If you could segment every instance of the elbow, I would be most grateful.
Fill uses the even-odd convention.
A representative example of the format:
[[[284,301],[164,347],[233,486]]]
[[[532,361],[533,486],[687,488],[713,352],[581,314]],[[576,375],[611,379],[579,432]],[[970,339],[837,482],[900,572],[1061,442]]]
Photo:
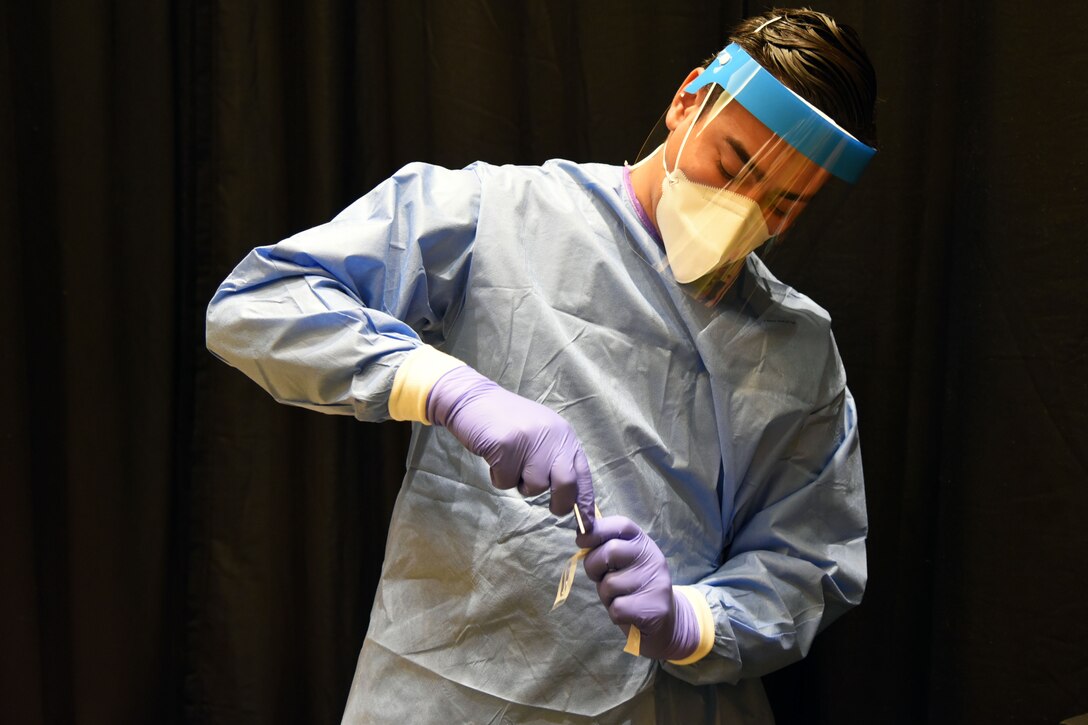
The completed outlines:
[[[222,301],[222,290],[220,289],[209,303],[205,315],[205,344],[208,350],[218,357],[222,358],[221,349],[227,328]]]
[[[221,360],[224,359],[221,351],[222,349],[224,328],[214,301],[206,309],[205,320],[205,345],[208,351]]]
[[[824,613],[820,627],[821,631],[848,611],[861,604],[867,584],[867,562],[864,540],[860,539],[853,542],[841,552],[836,570],[825,574],[822,585],[824,604]]]
[[[235,309],[234,301],[220,289],[209,303],[205,316],[205,346],[214,357],[235,367],[241,367],[245,359],[252,359],[252,355],[245,355],[246,349],[240,323],[240,316]]]

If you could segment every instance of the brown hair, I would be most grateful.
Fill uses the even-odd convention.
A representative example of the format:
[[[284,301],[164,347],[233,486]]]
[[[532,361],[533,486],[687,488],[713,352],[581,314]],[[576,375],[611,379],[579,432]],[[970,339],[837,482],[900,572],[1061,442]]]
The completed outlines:
[[[752,58],[781,82],[832,118],[842,127],[862,142],[875,146],[876,134],[874,111],[876,99],[876,77],[875,72],[855,30],[847,25],[838,23],[826,14],[803,8],[799,9],[775,9],[743,21],[730,32],[729,40],[741,46]]]

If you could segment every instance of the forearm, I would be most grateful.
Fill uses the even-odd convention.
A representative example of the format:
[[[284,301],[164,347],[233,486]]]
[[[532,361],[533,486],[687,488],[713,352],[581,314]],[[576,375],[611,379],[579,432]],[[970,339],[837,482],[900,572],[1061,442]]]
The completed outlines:
[[[666,665],[671,673],[693,684],[724,682],[734,683],[743,678],[762,676],[799,660],[807,655],[817,634],[846,610],[859,603],[865,578],[843,572],[834,579],[819,567],[797,558],[772,552],[751,552],[731,561],[731,566],[719,571],[717,575],[691,587],[705,598],[713,624],[713,645],[709,654],[695,663],[680,666]],[[856,568],[859,555],[864,570],[864,548],[851,557]]]
[[[867,521],[860,453],[853,402],[846,390],[825,407],[813,412],[759,490],[758,499],[742,499],[739,506],[751,510],[739,524],[727,559],[718,569],[694,584],[703,594],[714,617],[714,647],[708,656],[693,665],[670,670],[681,678],[695,683],[729,682],[770,672],[805,657],[817,633],[861,600],[867,577],[866,548]],[[824,447],[815,445],[816,440],[826,440]]]

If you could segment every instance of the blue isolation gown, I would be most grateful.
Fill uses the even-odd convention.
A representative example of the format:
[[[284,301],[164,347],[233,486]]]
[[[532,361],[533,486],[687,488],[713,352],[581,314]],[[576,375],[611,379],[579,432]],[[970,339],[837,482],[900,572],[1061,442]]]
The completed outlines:
[[[705,594],[715,620],[714,650],[697,664],[679,666],[624,654],[625,635],[611,621],[583,571],[565,605],[549,613],[565,561],[576,551],[574,519],[550,514],[547,494],[526,499],[491,487],[486,462],[469,453],[443,428],[414,424],[407,469],[391,521],[382,575],[343,721],[348,722],[755,722],[771,718],[757,677],[804,657],[818,631],[860,600],[864,587],[866,518],[855,410],[825,310],[778,281],[754,255],[736,285],[715,307],[693,299],[671,278],[658,240],[629,189],[622,167],[555,161],[537,167],[474,165],[460,171],[411,163],[326,224],[250,253],[220,286],[208,310],[207,346],[283,402],[369,421],[384,421],[395,372],[408,353],[426,342],[462,360],[507,389],[554,409],[572,424],[587,453],[600,512],[629,516],[653,538],[668,560],[674,584],[694,585]]]

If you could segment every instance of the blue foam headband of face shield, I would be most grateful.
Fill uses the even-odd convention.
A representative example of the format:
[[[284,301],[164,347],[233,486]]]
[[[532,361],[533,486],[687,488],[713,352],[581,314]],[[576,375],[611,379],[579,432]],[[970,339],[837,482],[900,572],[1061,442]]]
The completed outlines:
[[[814,106],[788,88],[756,62],[736,43],[727,45],[701,74],[684,88],[685,92],[694,93],[712,82],[717,84],[769,129],[809,159],[848,183],[854,183],[875,153],[874,149],[859,141]]]

